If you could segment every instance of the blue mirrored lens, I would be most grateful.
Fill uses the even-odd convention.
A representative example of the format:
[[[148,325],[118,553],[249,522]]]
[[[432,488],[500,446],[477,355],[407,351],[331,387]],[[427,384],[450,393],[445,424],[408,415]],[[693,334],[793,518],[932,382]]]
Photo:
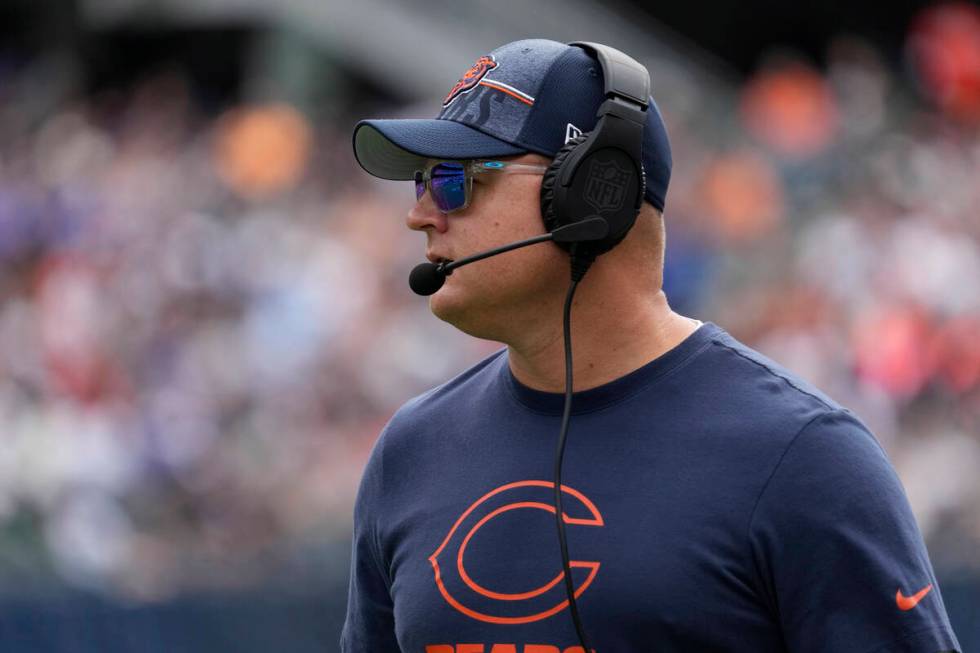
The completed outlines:
[[[425,190],[425,184],[424,177],[422,171],[416,171],[414,180],[415,184],[416,201],[420,200],[424,194]]]
[[[430,184],[433,200],[439,210],[445,212],[452,211],[463,207],[466,203],[466,183],[464,167],[462,163],[439,163],[432,168]]]

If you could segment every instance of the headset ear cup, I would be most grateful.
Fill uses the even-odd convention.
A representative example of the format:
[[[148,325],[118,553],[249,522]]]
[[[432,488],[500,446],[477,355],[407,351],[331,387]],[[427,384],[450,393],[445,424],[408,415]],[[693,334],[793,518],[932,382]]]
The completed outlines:
[[[550,232],[564,225],[554,205],[554,187],[564,162],[572,151],[579,145],[588,139],[589,133],[584,133],[570,140],[558,151],[548,169],[545,173],[542,180],[540,199],[541,203],[541,213],[546,230]],[[566,250],[570,249],[570,243],[558,243]]]

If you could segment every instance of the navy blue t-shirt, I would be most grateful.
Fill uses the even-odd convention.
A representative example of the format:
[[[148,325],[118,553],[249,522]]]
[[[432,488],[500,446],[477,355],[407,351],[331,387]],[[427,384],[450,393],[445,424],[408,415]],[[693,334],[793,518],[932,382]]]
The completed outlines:
[[[924,543],[897,475],[875,437],[850,411],[710,322],[705,324],[672,350],[613,382],[575,394],[563,465],[563,509],[577,602],[584,628],[596,653],[732,652],[927,653],[958,649]],[[391,419],[373,449],[356,498],[348,612],[340,643],[344,653],[582,653],[567,606],[553,507],[553,468],[564,395],[533,390],[513,378],[505,348],[444,384],[406,403]]]

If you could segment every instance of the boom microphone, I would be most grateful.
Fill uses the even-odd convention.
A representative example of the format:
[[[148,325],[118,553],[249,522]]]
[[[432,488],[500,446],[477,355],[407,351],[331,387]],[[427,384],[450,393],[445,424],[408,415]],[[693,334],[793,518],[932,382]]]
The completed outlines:
[[[410,288],[417,294],[425,296],[435,293],[442,287],[447,276],[458,267],[509,251],[534,244],[548,241],[572,243],[600,240],[606,237],[608,232],[608,223],[602,217],[594,217],[561,227],[552,232],[512,243],[476,254],[456,261],[446,261],[436,264],[428,262],[417,265],[411,272],[409,278]]]
[[[427,296],[432,294],[439,290],[445,282],[446,274],[443,269],[444,263],[435,264],[426,262],[418,265],[412,269],[409,278],[409,284],[411,289],[418,295]]]

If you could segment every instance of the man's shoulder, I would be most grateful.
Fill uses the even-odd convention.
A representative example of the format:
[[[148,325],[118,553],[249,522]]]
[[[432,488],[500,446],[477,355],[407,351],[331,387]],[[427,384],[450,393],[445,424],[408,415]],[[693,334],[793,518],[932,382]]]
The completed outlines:
[[[804,406],[817,410],[831,412],[843,410],[843,406],[813,384],[764,354],[740,341],[726,331],[719,328],[712,338],[716,357],[712,362],[718,375],[731,380],[738,380],[741,392],[755,394],[759,400],[771,405]]]
[[[752,461],[748,469],[757,471],[761,478],[769,478],[777,466],[788,468],[791,461],[794,474],[816,478],[826,478],[841,467],[843,457],[855,469],[874,470],[876,480],[890,473],[887,456],[876,436],[858,415],[794,372],[720,329],[712,338],[715,350],[703,360],[702,374],[710,376],[710,386],[702,380],[697,390],[711,398],[697,415],[706,429],[729,442],[735,437],[739,445],[733,454],[740,460]],[[788,455],[805,451],[805,455]]]
[[[814,429],[829,419],[846,421],[853,436],[863,440],[868,429],[850,409],[795,372],[740,341],[718,326],[711,335],[712,345],[694,364],[685,384],[687,392],[697,399],[697,423],[708,432],[727,438],[737,437],[742,450],[750,449],[762,457],[785,450],[797,434],[812,423]]]

